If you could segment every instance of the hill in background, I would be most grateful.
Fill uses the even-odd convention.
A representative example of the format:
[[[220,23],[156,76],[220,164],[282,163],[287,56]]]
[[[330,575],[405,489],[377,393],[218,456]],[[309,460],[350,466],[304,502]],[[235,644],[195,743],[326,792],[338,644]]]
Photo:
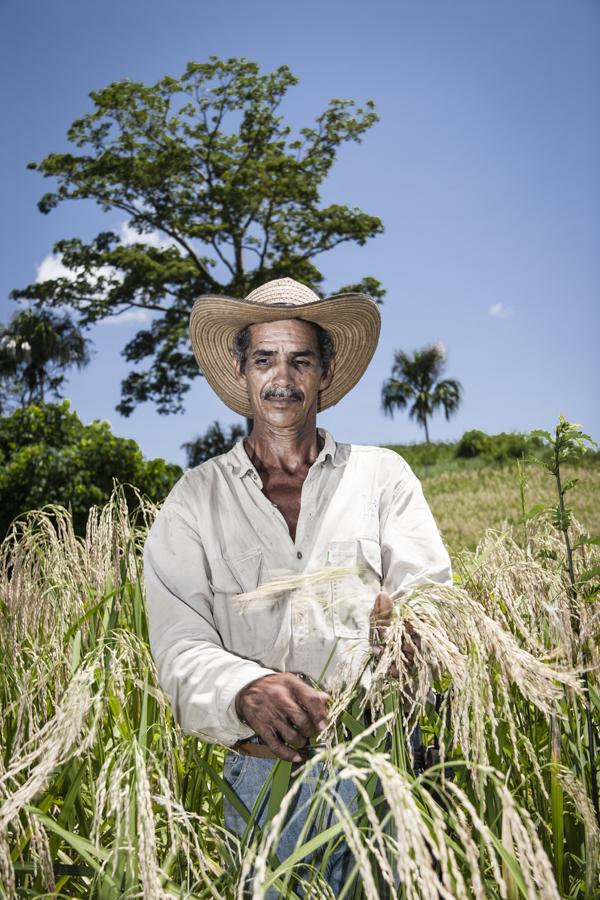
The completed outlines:
[[[545,451],[539,441],[520,434],[488,435],[480,431],[470,431],[455,443],[387,445],[403,457],[421,480],[426,497],[450,551],[454,555],[465,547],[474,549],[487,528],[500,529],[505,522],[515,525],[523,521],[523,503],[521,495],[522,477],[519,472],[519,461],[524,458],[541,457]],[[578,478],[579,483],[568,497],[575,517],[585,531],[595,534],[600,532],[600,453],[589,452],[576,463],[564,468],[565,479]],[[555,480],[541,467],[529,461],[523,468],[525,482],[523,486],[526,512],[535,507],[555,505],[557,501]]]

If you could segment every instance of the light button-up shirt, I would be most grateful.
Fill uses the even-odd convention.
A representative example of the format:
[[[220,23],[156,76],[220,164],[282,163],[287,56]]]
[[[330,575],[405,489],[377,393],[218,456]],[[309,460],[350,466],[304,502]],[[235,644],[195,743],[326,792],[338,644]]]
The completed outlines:
[[[263,493],[261,479],[240,441],[230,451],[186,472],[170,493],[157,516],[146,541],[144,569],[151,648],[157,664],[159,680],[183,729],[206,740],[230,745],[254,732],[237,717],[234,698],[242,688],[259,677],[281,671],[303,672],[320,682],[324,690],[331,690],[363,671],[369,648],[369,619],[377,593],[383,589],[398,599],[425,582],[450,583],[450,561],[417,478],[399,454],[383,448],[336,443],[327,431],[319,429],[325,443],[302,485],[300,513],[294,542],[281,512]]]

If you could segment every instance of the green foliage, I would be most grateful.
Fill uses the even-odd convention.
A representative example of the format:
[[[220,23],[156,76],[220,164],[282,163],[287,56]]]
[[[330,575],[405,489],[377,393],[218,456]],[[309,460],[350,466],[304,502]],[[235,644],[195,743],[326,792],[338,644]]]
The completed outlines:
[[[0,411],[16,405],[24,406],[34,403],[43,403],[49,394],[59,399],[65,378],[64,371],[73,366],[81,368],[89,362],[88,341],[67,314],[59,315],[48,310],[27,309],[15,314],[8,325],[0,328]]]
[[[513,433],[502,433],[495,435],[489,435],[479,430],[472,430],[464,433],[456,446],[455,454],[459,458],[469,459],[480,457],[499,462],[507,461],[521,458],[524,454],[542,446],[540,439],[536,436]]]
[[[593,449],[597,449],[597,444],[590,436],[582,432],[580,425],[568,422],[564,416],[560,415],[558,423],[553,434],[544,430],[535,430],[531,432],[531,436],[543,442],[551,449],[552,453],[550,460],[541,462],[549,472],[556,477],[559,473],[561,464],[575,460],[579,460],[581,456]],[[571,488],[564,486],[562,490],[563,495]]]
[[[84,530],[91,505],[103,505],[112,493],[114,481],[134,486],[154,501],[162,499],[181,475],[181,469],[160,459],[145,460],[136,442],[113,435],[108,422],[97,420],[86,426],[71,409],[67,400],[59,404],[32,405],[0,419],[0,534],[4,535],[12,520],[29,510],[51,504],[59,504],[71,510],[76,529],[80,533]]]
[[[385,445],[389,448],[400,454],[419,476],[427,471],[432,467],[439,468],[453,467],[456,463],[455,443],[447,442],[426,442],[421,443]]]
[[[54,249],[77,278],[48,280],[13,292],[13,297],[24,297],[50,305],[68,305],[77,311],[83,326],[136,307],[151,311],[154,320],[124,347],[124,357],[132,364],[151,359],[148,369],[132,371],[124,380],[119,411],[127,416],[139,402],[153,400],[162,414],[180,410],[191,380],[199,374],[187,337],[187,323],[194,298],[205,292],[241,297],[271,277],[290,276],[319,289],[323,277],[314,260],[341,243],[363,244],[384,229],[379,218],[340,204],[321,205],[320,191],[343,143],[360,140],[378,119],[371,100],[362,108],[348,100],[333,99],[313,124],[294,134],[277,112],[287,92],[298,81],[286,65],[263,75],[256,64],[245,59],[220,60],[212,55],[206,63],[190,63],[180,78],[166,77],[151,85],[125,80],[90,93],[95,109],[72,124],[67,137],[80,152],[54,153],[29,167],[59,182],[56,190],[43,196],[38,207],[46,214],[66,200],[92,200],[103,210],[122,213],[138,242],[130,243],[114,232],[103,232],[87,243],[77,237],[57,242]],[[378,281],[370,276],[360,283],[379,299],[384,293]],[[164,242],[145,241],[146,235],[159,233]]]
[[[239,439],[245,435],[245,430],[242,426],[235,424],[229,427],[228,432],[223,432],[219,422],[215,421],[207,430],[205,434],[183,444],[182,448],[186,452],[188,468],[197,466],[209,459],[229,451]]]
[[[530,437],[537,441],[549,451],[545,456],[539,457],[531,456],[531,460],[546,469],[555,479],[558,498],[558,504],[549,508],[552,523],[563,535],[567,553],[567,561],[573,592],[577,591],[577,582],[574,569],[571,537],[569,531],[573,511],[566,505],[565,496],[578,484],[579,478],[573,478],[563,481],[563,465],[578,461],[591,450],[597,449],[597,445],[589,435],[583,433],[579,425],[568,422],[562,414],[553,434],[544,430],[532,431]],[[588,535],[577,540],[577,547],[593,545],[597,539]]]
[[[479,430],[472,430],[465,433],[457,444],[456,451],[456,456],[463,458],[472,458],[484,455],[491,455],[491,450],[493,442],[491,436]]]
[[[440,379],[445,367],[446,355],[445,347],[439,342],[416,351],[411,355],[401,351],[395,351],[391,377],[385,381],[382,390],[382,407],[386,415],[393,416],[395,409],[409,409],[409,417],[416,420],[425,430],[426,443],[429,443],[428,420],[437,408],[443,407],[446,420],[458,409],[462,398],[462,388],[459,382],[453,379]]]
[[[573,659],[574,664],[583,663],[581,675],[586,709],[587,749],[590,761],[589,776],[591,800],[597,825],[600,826],[600,800],[598,782],[596,748],[600,747],[600,730],[593,720],[588,672],[588,667],[593,665],[593,641],[598,639],[597,628],[591,636],[582,625],[582,610],[578,603],[583,597],[588,604],[597,604],[600,593],[600,585],[596,580],[600,572],[600,566],[595,565],[579,570],[575,552],[599,545],[599,538],[585,534],[579,537],[574,545],[571,531],[572,521],[572,511],[565,501],[566,496],[577,484],[580,479],[574,478],[563,481],[563,466],[567,463],[576,461],[590,449],[598,447],[590,436],[582,431],[580,425],[570,422],[561,414],[553,434],[542,430],[535,431],[531,434],[547,444],[551,452],[550,458],[540,460],[534,457],[533,461],[543,466],[555,479],[558,503],[549,510],[551,523],[562,534],[565,550],[565,568],[567,572],[572,603],[570,614],[574,636]]]
[[[540,437],[526,434],[512,433],[488,434],[479,430],[469,430],[456,442],[438,442],[386,445],[402,455],[419,476],[429,474],[432,467],[437,471],[481,467],[489,465],[508,463],[522,458],[525,454],[548,455]]]

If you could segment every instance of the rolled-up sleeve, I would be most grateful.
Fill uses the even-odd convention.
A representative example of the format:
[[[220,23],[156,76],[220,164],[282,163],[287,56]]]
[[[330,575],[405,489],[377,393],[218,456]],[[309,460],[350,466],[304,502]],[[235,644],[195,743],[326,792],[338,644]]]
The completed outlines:
[[[381,512],[381,548],[383,568],[383,588],[394,599],[404,598],[416,588],[429,582],[444,584],[452,583],[451,563],[435,521],[423,493],[420,482],[405,461],[398,457],[392,466]]]
[[[213,618],[213,594],[210,587],[208,565],[201,538],[186,510],[168,498],[148,534],[144,550],[144,575],[151,650],[156,662],[159,681],[169,699],[174,716],[185,732],[195,734],[206,741],[230,745],[253,734],[252,729],[242,723],[235,710],[235,696],[246,684],[275,671],[225,649]]]

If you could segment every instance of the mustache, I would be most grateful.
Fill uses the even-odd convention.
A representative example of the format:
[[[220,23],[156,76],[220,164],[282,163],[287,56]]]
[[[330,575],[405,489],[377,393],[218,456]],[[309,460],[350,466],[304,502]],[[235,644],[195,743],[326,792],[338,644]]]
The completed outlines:
[[[264,389],[261,395],[261,399],[265,400],[274,399],[289,399],[301,402],[304,398],[302,393],[298,390],[292,387],[271,386]]]

